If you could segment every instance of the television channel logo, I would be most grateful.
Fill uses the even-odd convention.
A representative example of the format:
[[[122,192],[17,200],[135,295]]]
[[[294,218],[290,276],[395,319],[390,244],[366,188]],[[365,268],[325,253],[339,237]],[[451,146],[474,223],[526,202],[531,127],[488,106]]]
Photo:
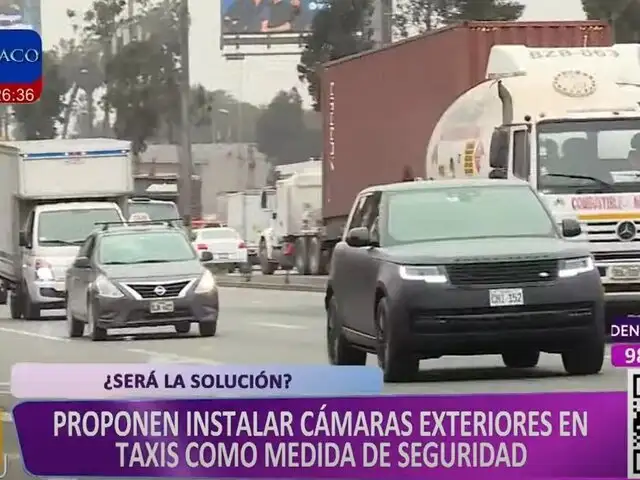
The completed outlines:
[[[43,49],[41,36],[34,30],[0,29],[0,104],[26,104],[36,102],[42,94],[43,82]]]

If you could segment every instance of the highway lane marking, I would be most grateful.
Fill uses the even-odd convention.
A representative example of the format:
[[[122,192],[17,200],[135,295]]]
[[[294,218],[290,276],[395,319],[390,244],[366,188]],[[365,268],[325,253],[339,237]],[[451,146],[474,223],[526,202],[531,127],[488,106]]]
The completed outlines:
[[[147,363],[191,363],[215,365],[219,365],[222,363],[213,360],[187,356],[176,354],[136,348],[121,348],[125,352],[138,354],[151,357]],[[0,327],[0,332],[9,333],[47,340],[70,343],[72,339],[39,333],[5,327]],[[0,384],[0,392],[2,389],[2,384]]]
[[[54,341],[67,342],[71,341],[71,339],[55,336],[45,334],[36,332],[33,332],[5,327],[0,327],[0,332],[10,333],[48,340]]]
[[[128,352],[149,356],[147,363],[183,363],[217,365],[222,365],[222,363],[217,361],[195,357],[185,356],[177,354],[159,352],[145,349],[130,348],[125,350]]]
[[[257,322],[253,324],[255,325],[268,328],[270,328],[291,329],[292,330],[304,330],[308,328],[303,326],[298,325],[288,324],[275,323],[265,322]]]

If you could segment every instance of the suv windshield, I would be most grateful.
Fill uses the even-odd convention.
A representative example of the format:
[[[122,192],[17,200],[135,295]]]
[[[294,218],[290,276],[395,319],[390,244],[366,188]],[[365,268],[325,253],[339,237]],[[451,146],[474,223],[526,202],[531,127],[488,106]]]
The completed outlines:
[[[613,120],[558,122],[539,123],[538,130],[539,185],[540,190],[550,193],[594,193],[640,191],[640,120]]]
[[[180,216],[176,205],[171,202],[164,203],[146,202],[134,202],[129,204],[129,215],[144,213],[148,215],[151,220],[161,220],[178,219]]]
[[[106,265],[148,263],[163,263],[189,261],[197,258],[195,252],[185,236],[179,232],[158,231],[160,232],[142,232],[107,235],[102,238],[99,245],[98,256],[99,262]]]
[[[520,237],[553,237],[557,235],[553,222],[537,195],[527,186],[439,188],[428,188],[424,190],[409,190],[390,194],[387,201],[387,223],[385,231],[381,232],[382,246],[388,246],[428,241],[477,238]]]
[[[78,209],[47,211],[41,212],[38,217],[38,244],[42,246],[77,245],[81,245],[89,234],[96,228],[96,223],[103,222],[122,222],[122,218],[119,211],[114,208],[104,208],[102,209]]]

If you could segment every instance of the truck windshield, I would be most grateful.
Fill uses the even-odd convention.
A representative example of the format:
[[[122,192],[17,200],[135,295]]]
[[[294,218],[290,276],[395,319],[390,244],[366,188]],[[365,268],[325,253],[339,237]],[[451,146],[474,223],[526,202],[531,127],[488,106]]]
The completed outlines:
[[[471,238],[528,237],[552,237],[557,235],[553,222],[539,199],[531,189],[525,186],[503,186],[498,188],[497,187],[429,188],[422,190],[409,190],[391,194],[388,199],[386,228],[381,231],[381,246],[389,246],[440,240],[457,240]]]
[[[89,234],[96,228],[96,223],[103,222],[121,222],[122,218],[120,212],[116,209],[101,208],[103,209],[76,209],[49,211],[41,212],[38,218],[38,244],[41,246],[50,246],[81,245]]]
[[[538,132],[539,186],[540,190],[551,193],[587,193],[640,191],[640,120],[630,119],[616,120],[602,120],[570,121],[540,123],[537,128]]]
[[[171,202],[165,203],[143,202],[134,202],[129,205],[129,215],[140,213],[144,213],[148,215],[151,220],[161,220],[178,219],[180,216],[176,205]]]

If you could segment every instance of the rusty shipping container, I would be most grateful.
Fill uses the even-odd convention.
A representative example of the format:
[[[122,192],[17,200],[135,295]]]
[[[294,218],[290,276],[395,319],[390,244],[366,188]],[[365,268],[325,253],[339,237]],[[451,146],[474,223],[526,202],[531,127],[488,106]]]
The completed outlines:
[[[469,22],[458,26],[441,29],[391,45],[385,48],[341,59],[326,65],[322,77],[322,105],[324,140],[323,195],[323,214],[329,237],[342,224],[357,193],[367,186],[401,181],[404,165],[410,166],[417,176],[424,176],[426,149],[432,131],[441,115],[457,97],[483,80],[491,47],[497,44],[522,44],[532,47],[559,47],[608,46],[612,44],[611,33],[605,22]]]

